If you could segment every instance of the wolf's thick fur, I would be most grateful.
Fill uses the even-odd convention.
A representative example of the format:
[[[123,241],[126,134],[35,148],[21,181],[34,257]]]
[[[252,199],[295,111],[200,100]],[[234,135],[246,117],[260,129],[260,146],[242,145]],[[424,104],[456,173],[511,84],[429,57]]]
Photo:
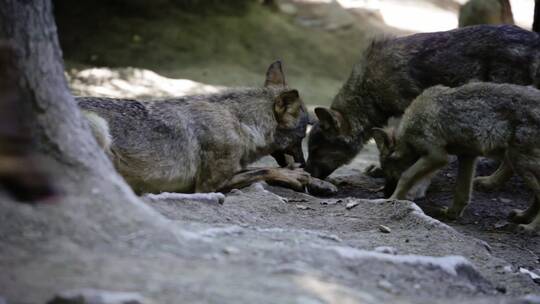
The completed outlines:
[[[444,32],[424,33],[398,38],[375,41],[364,54],[359,63],[354,66],[352,74],[334,99],[330,108],[319,108],[315,110],[320,122],[314,126],[309,135],[309,154],[306,170],[316,177],[324,178],[340,166],[349,162],[361,149],[365,141],[372,137],[372,127],[383,127],[390,116],[400,116],[414,98],[427,88],[439,84],[454,87],[459,86],[471,81],[480,81],[538,86],[540,82],[540,38],[539,34],[508,25],[491,26],[487,25],[479,25]]]
[[[173,99],[146,101],[89,97],[77,98],[77,102],[88,120],[95,137],[108,154],[119,172],[136,192],[185,192],[183,193],[217,191],[227,186],[227,182],[237,173],[262,156],[285,149],[298,141],[298,136],[304,136],[308,119],[306,109],[296,90],[288,88],[285,84],[280,62],[273,64],[268,70],[266,88],[237,90],[219,94],[183,97]]]
[[[386,174],[399,180],[391,199],[405,199],[408,192],[416,183],[427,175],[446,165],[449,153],[458,157],[459,167],[453,205],[445,213],[450,219],[459,217],[470,200],[476,157],[483,156],[507,161],[533,191],[535,200],[531,207],[525,211],[516,210],[512,216],[512,220],[523,224],[519,227],[528,232],[540,232],[540,102],[540,91],[534,88],[508,84],[472,83],[456,88],[437,86],[427,89],[411,103],[396,131],[386,133],[385,147],[386,156],[381,158]]]

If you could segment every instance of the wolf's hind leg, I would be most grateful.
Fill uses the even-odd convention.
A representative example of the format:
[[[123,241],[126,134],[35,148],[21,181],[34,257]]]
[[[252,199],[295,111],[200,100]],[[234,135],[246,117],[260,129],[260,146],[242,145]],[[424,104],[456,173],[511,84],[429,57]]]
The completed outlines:
[[[540,234],[540,206],[537,205],[540,200],[540,184],[538,179],[540,175],[540,155],[539,151],[534,151],[533,154],[522,154],[511,151],[507,151],[508,160],[512,159],[513,169],[522,177],[526,184],[534,193],[534,201],[532,206],[522,213],[519,214],[525,216],[521,218],[525,223],[518,225],[520,231],[529,234]]]
[[[474,174],[475,169],[476,157],[468,156],[458,156],[458,173],[454,195],[453,203],[451,207],[446,210],[445,214],[447,218],[452,219],[456,219],[462,215],[464,208],[469,204],[472,188],[472,182]]]
[[[505,182],[509,180],[513,176],[513,171],[511,166],[507,160],[503,160],[500,164],[496,171],[492,174],[488,176],[484,176],[476,177],[474,180],[475,189],[482,191],[490,191],[494,190],[503,186]]]
[[[538,205],[538,201],[540,200],[540,184],[536,176],[530,172],[525,172],[522,176],[528,186],[534,191],[535,195],[534,201],[532,206],[523,213],[524,217],[523,220],[529,222],[518,225],[519,230],[528,234],[540,234],[540,209]],[[536,211],[536,214],[533,212]]]
[[[396,199],[403,200],[407,198],[407,194],[415,184],[423,178],[437,170],[442,167],[446,165],[448,161],[446,153],[438,153],[442,155],[432,154],[421,157],[420,159],[402,174],[400,178],[397,186],[395,190],[390,199]]]
[[[534,218],[540,211],[540,202],[539,200],[535,198],[530,206],[525,210],[516,209],[512,210],[509,216],[509,218],[512,222],[522,224],[526,224],[531,222]]]

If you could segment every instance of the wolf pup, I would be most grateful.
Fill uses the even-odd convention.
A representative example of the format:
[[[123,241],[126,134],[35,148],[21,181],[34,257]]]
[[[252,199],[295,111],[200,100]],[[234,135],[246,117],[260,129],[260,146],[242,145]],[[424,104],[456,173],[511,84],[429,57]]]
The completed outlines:
[[[405,199],[408,192],[419,180],[446,165],[449,154],[457,156],[459,164],[453,203],[451,207],[442,211],[448,218],[453,219],[461,216],[470,199],[476,157],[483,156],[506,161],[534,192],[534,202],[526,211],[514,210],[509,218],[515,222],[520,223],[519,228],[525,232],[540,233],[540,103],[540,91],[534,88],[509,84],[479,83],[472,83],[456,88],[437,86],[428,89],[415,99],[406,111],[397,130],[385,132],[385,155],[381,156],[382,167],[387,176],[399,181],[391,199]],[[379,129],[374,132],[384,132]]]
[[[354,67],[351,75],[334,99],[330,108],[316,108],[315,112],[319,120],[310,132],[308,144],[309,152],[306,169],[313,176],[324,179],[339,167],[351,161],[361,149],[365,141],[371,138],[373,127],[383,127],[391,116],[401,116],[412,100],[427,88],[439,84],[454,87],[460,86],[473,80],[478,81],[538,86],[540,82],[540,38],[538,34],[509,25],[479,25],[444,32],[424,33],[398,38],[376,41],[365,51],[362,59]],[[486,184],[497,184],[505,177],[494,175]]]
[[[106,152],[119,172],[137,193],[181,192],[185,193],[218,191],[243,186],[258,180],[271,180],[289,185],[300,191],[310,180],[309,174],[299,170],[260,169],[255,172],[243,172],[247,165],[268,154],[285,150],[298,143],[304,136],[308,121],[307,112],[297,90],[287,87],[279,60],[269,67],[264,88],[237,90],[219,94],[183,97],[172,99],[143,101],[88,97],[77,98],[78,103],[89,123],[96,140]]]

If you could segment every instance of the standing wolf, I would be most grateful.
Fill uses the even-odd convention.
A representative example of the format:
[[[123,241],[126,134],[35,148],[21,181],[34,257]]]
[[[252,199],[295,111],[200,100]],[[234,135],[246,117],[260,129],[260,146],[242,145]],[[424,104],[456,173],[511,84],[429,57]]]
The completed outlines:
[[[147,101],[124,100],[105,98],[77,98],[77,102],[88,120],[95,137],[110,157],[116,168],[137,193],[174,192],[211,192],[245,185],[256,180],[272,180],[291,185],[299,190],[310,181],[309,175],[299,170],[262,169],[250,172],[242,172],[247,165],[265,155],[284,150],[300,142],[304,136],[308,120],[306,108],[300,98],[298,90],[287,88],[280,61],[272,64],[268,70],[264,89],[237,90],[219,94],[183,97],[174,99]]]
[[[531,87],[507,84],[481,83],[472,83],[456,88],[437,86],[425,90],[407,109],[397,130],[386,132],[385,153],[380,156],[383,169],[388,177],[399,181],[391,199],[405,199],[408,192],[418,181],[447,164],[449,154],[456,155],[459,163],[453,205],[444,211],[447,217],[453,219],[461,216],[470,199],[477,155],[506,161],[534,192],[534,202],[527,211],[515,210],[511,215],[511,220],[523,224],[519,227],[527,232],[540,233],[540,91]]]
[[[412,100],[428,87],[439,84],[454,87],[462,85],[470,81],[480,81],[538,86],[540,82],[540,38],[539,34],[508,25],[491,26],[487,25],[479,25],[443,32],[417,34],[405,37],[376,41],[367,49],[359,63],[354,66],[352,74],[334,99],[330,108],[316,108],[315,112],[319,120],[310,133],[308,142],[309,152],[306,169],[312,176],[324,178],[331,174],[334,170],[352,160],[361,149],[365,141],[373,137],[372,127],[384,127],[389,117],[402,115]],[[505,178],[505,174],[496,174],[484,182],[488,185],[496,184]],[[503,173],[508,170],[498,170]]]

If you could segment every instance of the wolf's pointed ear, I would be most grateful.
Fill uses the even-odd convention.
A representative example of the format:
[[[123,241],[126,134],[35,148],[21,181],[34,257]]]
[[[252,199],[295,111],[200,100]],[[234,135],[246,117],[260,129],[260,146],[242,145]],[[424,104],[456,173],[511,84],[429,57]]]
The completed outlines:
[[[287,86],[284,73],[283,72],[282,65],[281,61],[278,60],[271,64],[268,69],[266,73],[266,79],[264,85],[266,87],[272,87],[270,86],[279,87],[283,87]]]
[[[374,128],[372,129],[373,133],[373,137],[376,143],[378,150],[380,151],[387,150],[385,151],[391,150],[394,148],[395,142],[394,134],[393,130],[388,130],[380,128]]]
[[[276,98],[274,104],[274,109],[276,117],[278,122],[286,126],[289,126],[294,123],[297,119],[301,111],[302,105],[298,90],[292,89],[280,93]]]
[[[340,113],[334,110],[322,107],[317,107],[314,111],[319,121],[319,125],[324,132],[338,132],[341,128],[343,124],[343,119]]]
[[[285,91],[281,93],[280,94],[277,98],[275,102],[275,104],[276,112],[280,113],[284,112],[292,105],[300,102],[300,98],[299,93],[297,90],[293,89],[291,90]]]

